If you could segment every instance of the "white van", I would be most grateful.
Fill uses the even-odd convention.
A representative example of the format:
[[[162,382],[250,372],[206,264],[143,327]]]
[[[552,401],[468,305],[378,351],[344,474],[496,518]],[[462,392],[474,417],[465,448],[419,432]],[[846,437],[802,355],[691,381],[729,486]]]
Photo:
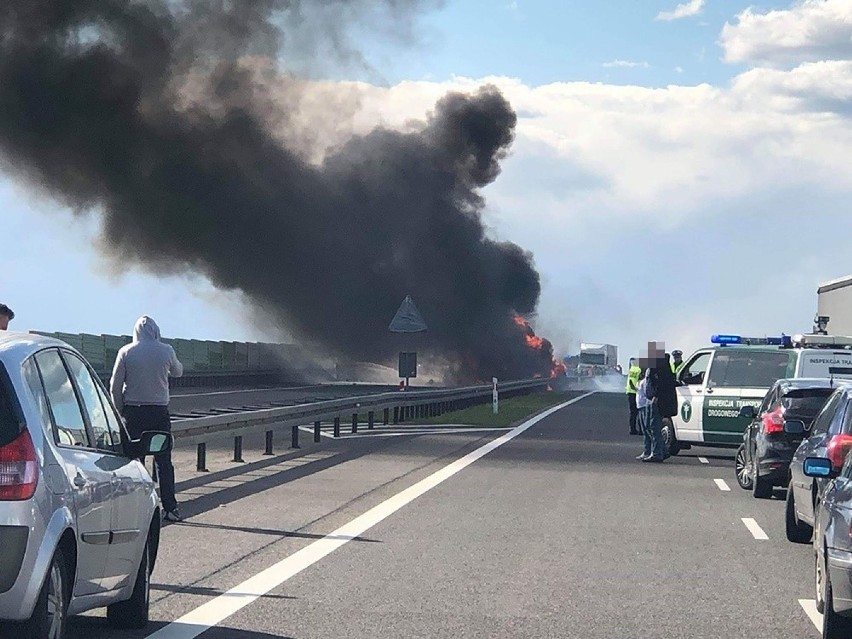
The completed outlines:
[[[749,338],[731,335],[715,335],[711,340],[712,346],[693,353],[677,371],[678,414],[672,418],[663,420],[663,435],[671,455],[694,445],[737,448],[742,442],[743,433],[751,419],[741,416],[740,411],[745,406],[753,406],[756,411],[770,387],[780,378],[821,378],[852,379],[852,337],[820,335],[783,336],[779,338]]]

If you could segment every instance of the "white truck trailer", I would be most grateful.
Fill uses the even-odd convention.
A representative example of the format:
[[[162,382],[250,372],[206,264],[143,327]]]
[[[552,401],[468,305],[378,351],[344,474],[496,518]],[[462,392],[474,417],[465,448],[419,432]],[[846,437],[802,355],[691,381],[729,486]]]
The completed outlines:
[[[578,375],[582,377],[587,376],[597,376],[610,374],[617,372],[618,360],[618,355],[617,346],[609,344],[589,343],[580,343],[580,349],[578,371]]]

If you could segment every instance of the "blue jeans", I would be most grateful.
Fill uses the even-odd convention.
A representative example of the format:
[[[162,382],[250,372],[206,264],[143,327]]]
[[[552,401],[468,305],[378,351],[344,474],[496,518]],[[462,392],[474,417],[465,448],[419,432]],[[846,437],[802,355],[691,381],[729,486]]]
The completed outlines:
[[[655,402],[642,409],[642,422],[644,437],[644,455],[663,459],[666,452],[661,430],[662,420],[658,407]]]

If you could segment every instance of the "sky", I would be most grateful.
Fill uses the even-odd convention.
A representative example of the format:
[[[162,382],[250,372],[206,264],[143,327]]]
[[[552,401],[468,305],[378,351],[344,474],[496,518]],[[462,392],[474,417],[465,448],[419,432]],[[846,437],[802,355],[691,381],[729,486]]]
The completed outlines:
[[[344,84],[358,98],[347,127],[334,126],[339,113],[316,110],[316,127],[329,127],[328,139],[381,126],[400,127],[425,116],[447,89],[474,90],[486,82],[499,86],[519,114],[516,141],[497,181],[485,189],[489,234],[515,242],[532,252],[544,286],[534,326],[564,355],[577,352],[579,341],[617,343],[623,363],[651,339],[688,352],[707,344],[712,333],[732,332],[755,336],[811,330],[819,283],[852,273],[847,241],[852,235],[852,0],[747,3],[734,0],[610,0],[605,3],[532,0],[448,0],[419,15],[409,30],[377,37],[375,25],[353,25],[350,37],[363,55],[361,63],[325,68],[302,68],[316,83],[317,97]],[[200,276],[161,276],[121,268],[98,251],[98,212],[72,212],[13,181],[0,165],[0,206],[4,237],[4,267],[0,272],[0,300],[16,310],[15,328],[94,333],[128,333],[139,314],[154,315],[166,336],[230,340],[271,340],[286,335],[286,327],[255,326],[239,294],[217,291]]]

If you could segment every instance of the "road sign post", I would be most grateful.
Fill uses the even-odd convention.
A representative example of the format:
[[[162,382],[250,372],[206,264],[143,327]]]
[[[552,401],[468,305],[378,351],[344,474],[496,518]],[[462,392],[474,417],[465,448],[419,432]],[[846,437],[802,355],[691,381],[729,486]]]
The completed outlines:
[[[493,412],[495,415],[498,414],[499,408],[499,401],[497,385],[498,381],[495,376],[492,380],[492,398]]]

